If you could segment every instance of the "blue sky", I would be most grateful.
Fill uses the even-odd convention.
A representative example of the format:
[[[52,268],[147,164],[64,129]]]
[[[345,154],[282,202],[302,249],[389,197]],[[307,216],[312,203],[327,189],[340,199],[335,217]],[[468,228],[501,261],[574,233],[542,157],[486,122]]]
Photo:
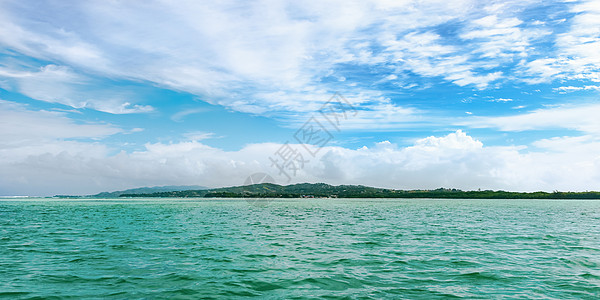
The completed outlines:
[[[279,183],[324,182],[335,184],[360,184],[403,189],[449,187],[466,189],[547,190],[599,190],[600,174],[600,7],[599,1],[371,1],[272,1],[203,3],[195,1],[149,1],[145,2],[81,1],[0,2],[0,195],[82,194],[152,185],[200,185],[213,187],[239,185],[254,172],[270,173]],[[332,138],[313,155],[293,136],[312,117],[323,117],[319,110],[337,93],[357,114],[346,114],[337,130],[320,118]],[[303,157],[284,173],[273,161],[286,143]]]

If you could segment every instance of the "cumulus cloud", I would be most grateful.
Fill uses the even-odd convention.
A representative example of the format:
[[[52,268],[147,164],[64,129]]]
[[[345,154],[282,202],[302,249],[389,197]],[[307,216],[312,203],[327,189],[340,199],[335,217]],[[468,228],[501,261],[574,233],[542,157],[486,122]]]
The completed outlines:
[[[58,129],[55,134],[44,132],[45,142],[25,141],[22,136],[37,137],[39,128],[24,127],[19,134],[2,136],[0,148],[0,195],[18,195],[86,194],[142,186],[180,184],[196,184],[213,187],[239,185],[250,175],[256,172],[268,172],[281,183],[287,183],[286,177],[275,168],[271,160],[283,145],[274,143],[251,144],[235,151],[227,151],[204,144],[199,140],[212,136],[204,133],[190,133],[191,141],[168,143],[147,143],[144,149],[127,153],[123,151],[114,154],[112,149],[93,141],[73,140],[82,136],[100,138],[120,131],[108,125],[95,125],[75,124],[56,113],[24,111],[21,107],[10,107],[10,103],[2,103],[9,106],[10,113],[23,117],[47,118],[47,127]],[[333,184],[363,184],[382,187],[411,189],[416,188],[429,189],[441,187],[525,190],[580,190],[593,185],[599,178],[600,157],[597,152],[599,141],[594,138],[565,138],[538,141],[534,146],[545,150],[540,152],[530,151],[524,152],[525,147],[487,147],[480,141],[459,130],[442,136],[432,136],[416,140],[411,146],[402,147],[386,141],[356,149],[326,146],[314,157],[304,152],[305,164],[291,176],[291,182],[325,182]],[[2,127],[15,128],[22,122],[15,118],[3,119]],[[303,151],[301,145],[290,144],[296,151]]]

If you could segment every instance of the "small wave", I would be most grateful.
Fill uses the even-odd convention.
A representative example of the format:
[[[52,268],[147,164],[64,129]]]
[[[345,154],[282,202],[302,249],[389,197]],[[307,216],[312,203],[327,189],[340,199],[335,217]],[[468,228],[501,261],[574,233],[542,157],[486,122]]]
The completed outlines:
[[[473,279],[490,280],[497,280],[502,278],[502,277],[492,273],[486,272],[472,271],[474,272],[469,272],[460,274],[459,277],[464,277]]]
[[[9,291],[7,292],[0,292],[0,297],[8,297],[8,299],[14,299],[15,297],[19,297],[26,296],[32,293],[28,292],[14,291]]]
[[[198,278],[188,275],[184,274],[172,273],[171,273],[161,276],[162,279],[176,281],[196,281]]]
[[[362,281],[356,278],[345,276],[336,276],[334,277],[327,277],[307,278],[299,280],[294,282],[294,285],[299,286],[303,286],[307,285],[317,287],[321,289],[328,290],[332,290],[339,291],[348,289],[353,288],[361,288],[363,285]]]
[[[594,274],[587,272],[589,273],[584,273],[579,275],[577,275],[586,279],[600,279],[600,275]]]
[[[275,258],[278,256],[274,254],[246,254],[248,255],[244,255],[244,257],[251,258]]]
[[[362,241],[360,242],[355,242],[351,244],[354,246],[381,246],[381,243],[373,241]]]
[[[219,295],[223,296],[232,297],[232,296],[237,297],[257,297],[262,295],[258,293],[254,293],[250,291],[245,290],[241,291],[225,290],[227,291],[222,291]]]
[[[479,263],[471,261],[463,260],[453,260],[449,262],[456,267],[473,267],[479,265]]]
[[[264,281],[253,280],[251,281],[242,281],[242,283],[244,283],[252,290],[261,292],[275,290],[279,289],[283,289],[284,287],[278,284]]]
[[[51,275],[47,275],[43,276],[44,281],[55,283],[80,283],[88,281],[88,280],[79,276],[75,275],[67,274],[63,275],[49,274]]]

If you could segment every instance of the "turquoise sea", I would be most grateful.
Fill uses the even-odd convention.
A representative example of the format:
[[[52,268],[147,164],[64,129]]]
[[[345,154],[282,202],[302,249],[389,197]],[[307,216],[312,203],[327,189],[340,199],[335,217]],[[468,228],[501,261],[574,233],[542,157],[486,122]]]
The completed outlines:
[[[245,201],[238,199],[168,199],[102,200],[0,199],[0,298],[15,299],[235,299],[247,297],[267,299],[412,299],[462,298],[499,299],[505,298],[566,299],[598,299],[600,295],[600,200],[546,200],[306,199]]]

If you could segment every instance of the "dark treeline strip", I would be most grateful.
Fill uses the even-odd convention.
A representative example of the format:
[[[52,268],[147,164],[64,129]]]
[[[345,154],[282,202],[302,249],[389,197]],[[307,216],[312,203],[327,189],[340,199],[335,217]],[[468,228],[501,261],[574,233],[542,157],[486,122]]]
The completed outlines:
[[[464,191],[456,189],[416,190],[401,190],[385,189],[353,185],[334,186],[322,183],[312,184],[307,183],[284,186],[268,183],[243,186],[201,190],[192,190],[150,193],[146,194],[123,194],[119,197],[173,197],[190,198],[205,197],[228,198],[291,198],[314,197],[349,198],[424,198],[469,199],[600,199],[600,192],[526,192],[515,192],[486,190],[482,191]]]

